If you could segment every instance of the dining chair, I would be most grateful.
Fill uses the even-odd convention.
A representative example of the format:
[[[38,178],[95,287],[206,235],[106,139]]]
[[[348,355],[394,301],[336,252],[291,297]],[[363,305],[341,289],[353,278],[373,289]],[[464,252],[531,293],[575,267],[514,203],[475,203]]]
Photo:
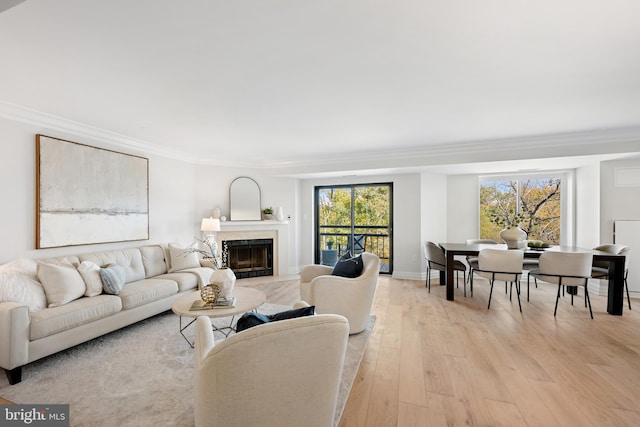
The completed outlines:
[[[430,294],[430,276],[432,270],[441,271],[446,271],[446,260],[444,251],[441,247],[430,241],[424,242],[425,259],[427,267],[426,278],[426,286]],[[456,272],[456,285],[458,282],[458,275],[461,270],[463,273],[463,279],[464,295],[466,298],[466,276],[465,276],[467,268],[460,260],[454,260],[454,269]]]
[[[467,264],[469,265],[468,278],[470,284],[470,288],[471,296],[473,296],[473,290],[471,282],[471,277],[473,273],[474,269],[478,268],[478,256],[467,256],[466,259]],[[466,242],[467,245],[472,244],[500,244],[496,241],[491,239],[467,239]]]
[[[513,285],[515,284],[520,312],[522,312],[520,297],[520,278],[522,274],[523,259],[524,255],[523,251],[518,250],[482,249],[478,255],[478,266],[474,271],[474,273],[489,280],[491,286],[487,309],[491,308],[490,307],[494,283],[496,280],[503,281],[510,284],[510,298],[511,300]],[[473,276],[470,281],[473,283]]]
[[[628,278],[630,253],[630,247],[618,244],[603,244],[592,249],[618,255],[625,255],[624,283],[627,296],[629,310],[631,309],[630,299],[627,278]],[[591,273],[591,277],[595,279],[603,280],[608,278],[608,271],[609,263],[606,261],[594,261]]]
[[[593,319],[593,315],[588,292],[588,282],[591,277],[591,273],[593,254],[589,252],[543,252],[539,259],[539,268],[529,271],[530,275],[545,282],[558,284],[557,294],[554,312],[554,316],[556,316],[561,289],[563,286],[583,287],[585,292],[585,308],[588,305],[591,318]],[[571,303],[573,306],[573,293],[571,293]]]

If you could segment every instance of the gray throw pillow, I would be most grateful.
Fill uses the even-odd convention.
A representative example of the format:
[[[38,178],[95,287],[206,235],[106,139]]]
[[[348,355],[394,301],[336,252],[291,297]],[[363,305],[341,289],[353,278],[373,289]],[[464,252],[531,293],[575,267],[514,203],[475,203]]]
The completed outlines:
[[[111,264],[105,268],[100,268],[100,276],[103,283],[103,288],[104,292],[109,294],[116,295],[120,293],[124,286],[126,278],[126,273],[123,267],[115,264]]]

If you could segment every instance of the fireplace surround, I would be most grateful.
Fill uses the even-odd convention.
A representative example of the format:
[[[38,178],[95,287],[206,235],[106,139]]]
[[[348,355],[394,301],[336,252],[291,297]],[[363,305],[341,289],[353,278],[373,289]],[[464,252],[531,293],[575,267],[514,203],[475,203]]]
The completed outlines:
[[[281,247],[279,231],[271,229],[255,229],[259,226],[253,226],[250,228],[242,222],[238,225],[233,222],[223,223],[223,230],[216,233],[216,239],[218,244],[221,249],[223,248],[223,242],[254,240],[261,240],[270,239],[272,242],[271,271],[270,275],[278,276],[282,267],[280,264],[282,255],[281,251],[285,248]],[[224,229],[234,227],[234,229]]]
[[[273,250],[273,239],[267,238],[258,238],[254,239],[223,240],[222,244],[227,252],[227,265],[234,273],[237,279],[245,278],[274,275]]]

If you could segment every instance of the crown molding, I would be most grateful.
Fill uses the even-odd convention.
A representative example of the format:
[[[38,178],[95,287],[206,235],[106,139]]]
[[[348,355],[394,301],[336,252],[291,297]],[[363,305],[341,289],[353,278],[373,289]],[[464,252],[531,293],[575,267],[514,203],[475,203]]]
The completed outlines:
[[[447,143],[409,148],[396,148],[392,150],[377,151],[365,153],[361,152],[341,153],[339,158],[330,154],[312,159],[286,160],[263,167],[274,173],[294,174],[298,171],[312,172],[315,168],[328,171],[346,169],[350,170],[387,168],[392,167],[429,166],[443,164],[452,164],[509,160],[619,153],[633,153],[640,152],[640,126],[610,129],[601,129],[496,139],[491,139],[463,142]]]
[[[366,152],[354,151],[337,156],[333,153],[312,158],[288,159],[278,162],[248,165],[236,160],[205,159],[180,151],[162,148],[152,142],[129,137],[128,136],[0,100],[0,117],[36,126],[44,133],[49,130],[100,142],[124,149],[186,162],[194,164],[257,169],[275,175],[352,170],[376,169],[394,167],[410,167],[529,158],[540,158],[613,153],[640,152],[640,126],[525,136],[510,138],[463,141],[407,148],[399,148]]]
[[[149,142],[129,137],[128,136],[50,114],[31,109],[26,107],[0,100],[0,117],[36,126],[42,128],[44,133],[48,130],[69,134],[83,138],[108,144],[120,148],[192,163],[196,163],[198,159],[179,151],[160,148]]]

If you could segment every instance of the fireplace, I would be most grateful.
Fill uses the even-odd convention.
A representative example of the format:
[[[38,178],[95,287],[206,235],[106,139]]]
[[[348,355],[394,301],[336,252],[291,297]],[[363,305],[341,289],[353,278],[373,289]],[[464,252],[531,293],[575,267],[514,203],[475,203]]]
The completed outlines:
[[[240,240],[223,240],[222,247],[227,249],[227,266],[232,269],[237,279],[264,276],[270,276],[274,275],[273,260],[273,239],[244,239]]]

